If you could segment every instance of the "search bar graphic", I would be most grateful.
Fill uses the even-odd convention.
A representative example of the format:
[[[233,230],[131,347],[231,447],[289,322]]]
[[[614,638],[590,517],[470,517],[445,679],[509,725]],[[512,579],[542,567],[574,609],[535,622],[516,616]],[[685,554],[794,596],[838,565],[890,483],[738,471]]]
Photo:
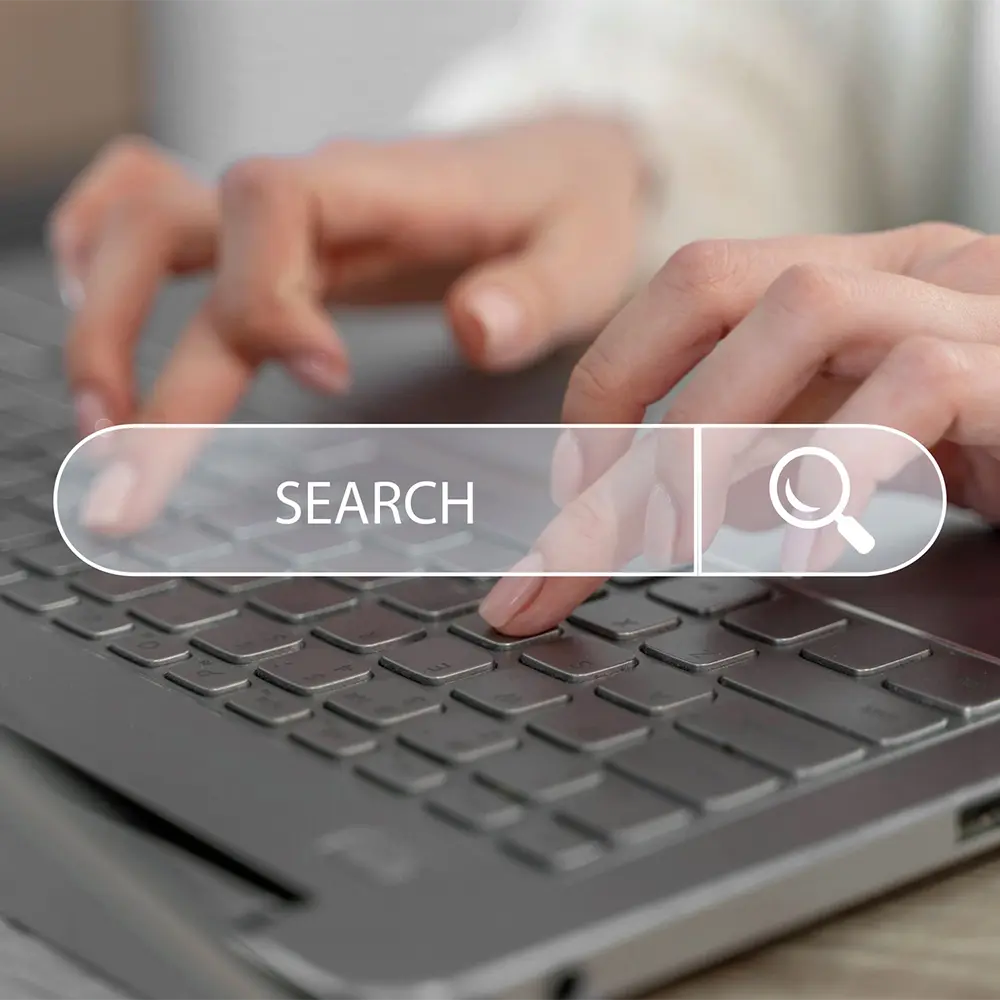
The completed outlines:
[[[861,425],[232,425],[128,425],[105,429],[82,442],[66,457],[56,482],[54,508],[62,536],[82,560],[105,572],[133,576],[447,576],[474,578],[525,575],[604,577],[678,575],[877,575],[899,569],[924,553],[940,532],[946,504],[943,476],[928,451],[913,439],[890,428]]]

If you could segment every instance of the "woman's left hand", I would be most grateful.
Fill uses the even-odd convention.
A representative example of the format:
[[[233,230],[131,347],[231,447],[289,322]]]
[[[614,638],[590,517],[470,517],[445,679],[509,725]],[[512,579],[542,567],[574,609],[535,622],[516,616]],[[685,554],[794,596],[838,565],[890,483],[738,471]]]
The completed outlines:
[[[567,424],[641,423],[647,407],[664,396],[698,364],[697,370],[679,392],[663,420],[672,424],[810,422],[874,424],[898,428],[930,448],[944,473],[950,501],[1000,520],[1000,238],[946,224],[932,223],[874,234],[694,243],[680,250],[605,329],[576,367],[564,401],[563,418]],[[482,616],[499,629],[520,636],[543,631],[568,614],[602,580],[536,576],[503,578],[483,603]],[[618,456],[598,453],[582,437],[559,449],[554,476],[567,503],[559,517],[564,530],[543,534],[531,558],[536,573],[559,567],[559,553],[551,549],[573,518],[586,513],[587,491]]]

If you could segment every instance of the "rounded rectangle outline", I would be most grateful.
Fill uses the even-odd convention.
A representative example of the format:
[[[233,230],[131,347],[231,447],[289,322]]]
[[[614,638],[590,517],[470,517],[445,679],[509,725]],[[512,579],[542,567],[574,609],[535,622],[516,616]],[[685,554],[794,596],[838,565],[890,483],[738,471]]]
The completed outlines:
[[[255,577],[281,579],[347,576],[360,578],[387,577],[400,579],[430,577],[468,578],[477,575],[468,571],[441,570],[429,571],[326,573],[311,571],[261,572],[235,571],[214,571],[207,573],[140,571],[132,572],[110,569],[93,562],[77,550],[64,531],[56,500],[63,472],[73,455],[88,442],[119,430],[167,429],[228,430],[450,430],[586,430],[657,429],[686,430],[695,433],[693,484],[696,503],[694,529],[696,536],[694,550],[704,556],[701,533],[701,430],[805,430],[832,427],[845,430],[871,430],[887,432],[910,441],[930,462],[940,482],[942,502],[936,530],[921,550],[905,562],[887,570],[830,572],[800,572],[780,571],[758,572],[735,571],[650,573],[648,578],[761,578],[822,579],[869,578],[890,575],[906,568],[922,558],[940,536],[947,514],[948,501],[947,488],[942,470],[929,449],[908,433],[886,425],[858,423],[832,424],[800,423],[724,423],[668,424],[658,422],[613,424],[593,423],[564,424],[560,423],[271,423],[165,423],[161,424],[137,423],[112,425],[95,431],[75,444],[61,462],[53,487],[53,514],[60,537],[77,558],[96,571],[127,578],[151,578],[184,579],[206,576],[221,578]],[[489,573],[490,578],[521,577],[565,578],[606,576],[589,571],[558,571],[545,573]],[[623,570],[606,574],[607,579],[636,577],[636,572]]]

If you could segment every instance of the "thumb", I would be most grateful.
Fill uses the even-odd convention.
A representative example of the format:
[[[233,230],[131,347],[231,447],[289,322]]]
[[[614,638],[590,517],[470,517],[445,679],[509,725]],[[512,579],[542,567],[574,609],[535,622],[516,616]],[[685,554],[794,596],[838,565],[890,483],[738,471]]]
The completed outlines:
[[[548,227],[520,251],[491,259],[467,271],[450,289],[445,303],[459,347],[475,367],[501,372],[522,368],[566,342],[591,335],[610,317],[622,300],[632,274],[635,248],[633,235],[624,225],[570,216]]]

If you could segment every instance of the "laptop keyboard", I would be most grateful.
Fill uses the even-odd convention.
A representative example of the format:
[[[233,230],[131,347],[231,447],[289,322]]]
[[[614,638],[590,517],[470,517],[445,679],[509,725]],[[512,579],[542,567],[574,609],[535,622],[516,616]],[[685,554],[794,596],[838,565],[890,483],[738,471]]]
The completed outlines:
[[[208,578],[181,580],[118,577],[83,566],[59,540],[51,514],[51,488],[62,457],[73,444],[54,351],[8,337],[19,349],[0,345],[0,598],[25,615],[50,619],[71,640],[103,647],[125,672],[141,671],[154,682],[300,753],[324,761],[341,781],[362,781],[429,817],[492,840],[506,854],[545,872],[595,872],[637,850],[648,850],[821,782],[834,780],[1000,711],[1000,668],[760,581],[731,578],[620,579],[609,584],[556,629],[526,639],[497,634],[475,612],[490,583],[478,579]],[[192,526],[190,545],[203,546],[215,539],[210,526]],[[250,518],[229,521],[227,531],[253,530]]]

